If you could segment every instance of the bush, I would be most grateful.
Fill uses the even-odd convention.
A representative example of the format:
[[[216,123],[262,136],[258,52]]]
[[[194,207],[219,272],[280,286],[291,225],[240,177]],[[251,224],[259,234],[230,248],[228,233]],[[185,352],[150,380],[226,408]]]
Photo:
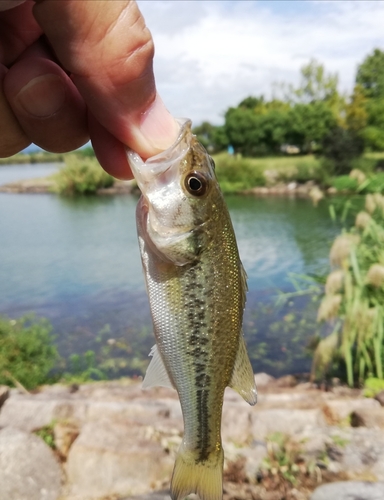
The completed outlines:
[[[362,155],[364,150],[364,140],[354,132],[344,129],[340,127],[336,127],[330,131],[330,133],[325,136],[321,144],[321,155],[331,162],[328,164],[332,169],[331,174],[338,175],[348,174],[353,169],[352,161]]]
[[[383,193],[384,191],[384,173],[378,173],[370,177],[364,184],[364,188],[363,192],[370,193]]]
[[[73,155],[68,155],[65,159],[66,165],[54,176],[55,186],[54,190],[60,194],[68,195],[81,194],[94,194],[98,189],[112,186],[114,182],[113,177],[106,173],[100,166],[95,158],[89,157],[81,157]]]
[[[332,181],[332,186],[336,188],[339,191],[356,191],[358,187],[358,183],[356,179],[351,177],[347,175],[342,175],[344,176],[335,177]]]
[[[263,172],[248,160],[240,157],[236,157],[224,154],[217,157],[216,164],[216,172],[222,190],[226,193],[232,193],[241,191],[258,186],[264,186],[266,182]]]
[[[0,317],[0,384],[5,384],[14,386],[18,382],[28,389],[32,389],[39,385],[49,382],[49,374],[59,357],[57,350],[53,343],[52,329],[50,323],[44,319],[36,319],[32,316],[26,316],[17,320],[6,318],[8,317]]]

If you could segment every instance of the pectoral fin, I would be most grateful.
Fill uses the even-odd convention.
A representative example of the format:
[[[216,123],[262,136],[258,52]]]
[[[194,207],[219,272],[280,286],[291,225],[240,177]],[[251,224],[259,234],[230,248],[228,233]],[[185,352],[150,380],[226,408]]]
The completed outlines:
[[[253,371],[246,348],[243,334],[241,333],[239,341],[239,345],[236,358],[231,380],[229,386],[235,390],[251,405],[257,404],[257,393]]]
[[[143,381],[142,388],[145,389],[152,387],[156,387],[161,386],[170,388],[175,389],[175,388],[171,381],[167,372],[163,361],[158,350],[157,345],[154,345],[151,350],[149,354],[152,358],[148,367]]]

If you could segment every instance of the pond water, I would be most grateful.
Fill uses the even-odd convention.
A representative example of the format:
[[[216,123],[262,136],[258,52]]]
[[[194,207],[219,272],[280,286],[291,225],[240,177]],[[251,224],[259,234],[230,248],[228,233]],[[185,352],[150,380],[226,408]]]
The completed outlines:
[[[0,165],[0,185],[2,185],[22,180],[34,179],[51,175],[57,171],[61,164],[55,163],[38,163],[31,165],[32,164],[12,165]]]
[[[97,357],[116,374],[139,374],[145,367],[149,350],[154,343],[136,236],[135,215],[136,198],[132,196],[65,198],[53,195],[31,194],[0,194],[0,313],[16,318],[30,311],[51,320],[60,352],[65,358],[74,353],[83,353],[89,349],[94,350]],[[327,271],[330,244],[340,228],[330,220],[327,203],[323,201],[316,209],[308,200],[284,198],[262,198],[231,196],[227,200],[238,240],[240,253],[249,279],[249,288],[244,328],[255,371],[265,370],[275,375],[295,371],[307,371],[310,365],[304,347],[314,330],[315,306],[305,298],[291,300],[281,308],[276,306],[278,291],[293,291],[290,273],[322,273]],[[15,176],[26,167],[13,167]]]

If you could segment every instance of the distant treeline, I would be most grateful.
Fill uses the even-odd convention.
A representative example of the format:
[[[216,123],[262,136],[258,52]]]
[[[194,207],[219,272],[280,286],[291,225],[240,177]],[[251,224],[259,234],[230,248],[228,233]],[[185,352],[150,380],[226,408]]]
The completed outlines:
[[[313,59],[301,69],[301,82],[298,89],[291,85],[280,84],[278,88],[282,98],[267,100],[263,97],[247,97],[236,107],[229,108],[225,114],[225,122],[223,126],[215,126],[206,121],[193,129],[210,153],[216,153],[230,148],[235,152],[250,157],[289,153],[317,153],[334,148],[334,142],[342,143],[342,155],[352,147],[352,156],[358,156],[364,151],[384,151],[384,52],[376,48],[358,67],[352,95],[344,95],[338,91],[339,75],[327,73],[323,65]]]

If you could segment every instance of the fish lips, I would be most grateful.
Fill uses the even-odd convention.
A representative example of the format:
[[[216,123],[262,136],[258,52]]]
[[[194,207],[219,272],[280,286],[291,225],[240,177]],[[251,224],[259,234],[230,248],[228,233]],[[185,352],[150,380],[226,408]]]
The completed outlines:
[[[149,158],[145,161],[134,151],[127,148],[127,158],[131,169],[141,191],[145,195],[154,188],[157,183],[163,185],[170,181],[166,177],[175,177],[178,173],[173,171],[177,169],[181,161],[185,156],[189,149],[192,135],[191,132],[191,120],[183,118],[176,119],[180,126],[179,134],[177,139],[169,148],[154,156]]]

